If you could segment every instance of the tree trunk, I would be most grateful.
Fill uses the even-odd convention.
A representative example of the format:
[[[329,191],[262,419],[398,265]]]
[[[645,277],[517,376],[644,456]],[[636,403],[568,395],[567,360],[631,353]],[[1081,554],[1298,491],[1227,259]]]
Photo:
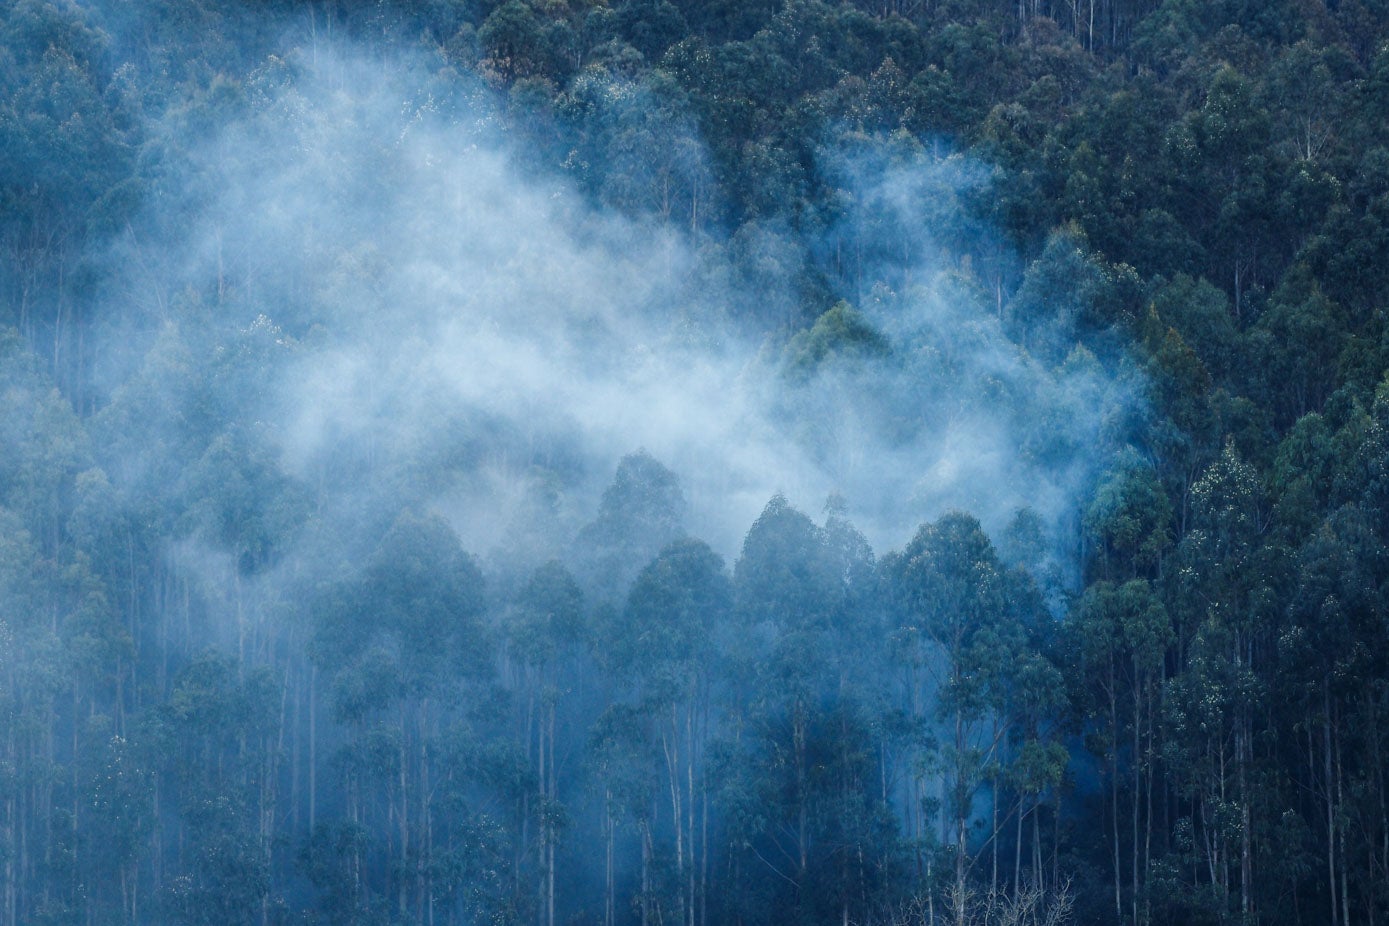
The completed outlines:
[[[955,778],[952,799],[955,821],[955,873],[954,886],[956,894],[954,908],[956,926],[964,926],[966,915],[965,905],[966,873],[965,853],[967,846],[967,833],[968,803],[965,793],[965,729],[963,713],[957,710],[955,714]]]
[[[1020,792],[1017,804],[1017,816],[1015,838],[1015,849],[1013,887],[1014,898],[1020,896],[1021,880],[1021,858],[1024,822],[1027,812],[1024,808],[1024,795]]]
[[[406,918],[408,901],[408,860],[410,848],[409,811],[410,800],[409,777],[409,733],[408,702],[402,702],[400,717],[400,730],[398,783],[399,793],[398,825],[399,853],[398,861],[399,869],[397,884],[397,906],[399,915],[402,920]]]
[[[421,703],[418,716],[417,741],[417,755],[419,788],[417,817],[421,828],[420,843],[415,864],[416,880],[416,919],[427,924],[433,923],[432,889],[429,874],[432,851],[432,812],[430,804],[431,785],[428,758],[429,701],[426,697]]]
[[[317,781],[316,770],[317,743],[316,706],[316,666],[311,665],[309,676],[308,711],[308,824],[311,833],[316,826],[316,785]]]
[[[1122,916],[1120,837],[1119,832],[1119,824],[1117,739],[1118,732],[1117,719],[1117,687],[1112,656],[1109,665],[1109,705],[1111,738],[1110,745],[1110,767],[1112,834],[1112,851],[1113,863],[1115,912],[1117,918]]]
[[[604,798],[605,880],[604,903],[604,926],[615,926],[614,846],[615,840],[615,822],[612,810],[613,797],[610,785],[605,785]]]
[[[652,850],[650,826],[648,821],[643,820],[640,825],[641,851],[641,894],[639,907],[641,926],[651,926],[651,878],[650,873]]]
[[[1134,707],[1131,762],[1133,766],[1132,775],[1131,816],[1132,847],[1131,858],[1131,906],[1132,922],[1135,926],[1139,923],[1138,908],[1140,891],[1139,876],[1139,837],[1142,761],[1141,762],[1142,694],[1143,687],[1136,654],[1134,660]]]
[[[558,797],[557,792],[557,776],[555,766],[555,741],[556,711],[555,700],[552,696],[548,708],[548,734],[547,738],[549,753],[546,780],[547,784],[546,819],[547,843],[547,856],[545,864],[547,888],[546,906],[547,912],[547,926],[554,926],[555,920],[556,879],[555,864],[555,854],[556,834],[554,826],[554,815]]]
[[[1331,730],[1331,715],[1329,693],[1324,693],[1323,740],[1323,749],[1326,796],[1328,886],[1331,911],[1330,925],[1335,926],[1341,922],[1337,888],[1336,855],[1335,796],[1333,788]]]

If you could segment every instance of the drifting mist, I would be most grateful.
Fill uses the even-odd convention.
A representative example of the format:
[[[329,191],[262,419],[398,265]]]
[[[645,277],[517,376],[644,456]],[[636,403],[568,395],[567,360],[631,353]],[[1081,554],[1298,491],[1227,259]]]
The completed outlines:
[[[962,195],[987,195],[988,173],[962,158],[824,153],[824,170],[842,184],[847,207],[832,233],[852,232],[859,250],[852,322],[866,327],[877,346],[866,354],[827,325],[791,342],[783,329],[728,325],[729,307],[794,302],[789,278],[782,292],[749,291],[725,265],[727,252],[713,237],[600,208],[565,176],[536,168],[503,130],[497,102],[478,81],[441,84],[409,64],[321,46],[266,66],[152,203],[154,210],[116,256],[112,341],[156,347],[171,303],[194,301],[210,326],[193,364],[258,344],[258,379],[219,394],[218,413],[257,429],[282,476],[313,486],[335,510],[322,514],[344,525],[361,512],[415,505],[444,514],[468,548],[484,558],[501,550],[537,562],[564,553],[622,456],[643,449],[676,473],[690,502],[688,530],[731,558],[755,515],[775,492],[817,513],[832,493],[879,550],[904,542],[916,525],[951,507],[971,510],[996,530],[1023,506],[1039,512],[1058,541],[1073,527],[1080,493],[1094,476],[1096,448],[1131,398],[1088,354],[1044,364],[1009,339],[991,298],[939,255],[933,236],[947,221],[964,222]],[[150,359],[112,345],[106,383],[118,383]],[[812,255],[830,246],[782,231],[770,245]],[[179,381],[145,384],[178,393]]]

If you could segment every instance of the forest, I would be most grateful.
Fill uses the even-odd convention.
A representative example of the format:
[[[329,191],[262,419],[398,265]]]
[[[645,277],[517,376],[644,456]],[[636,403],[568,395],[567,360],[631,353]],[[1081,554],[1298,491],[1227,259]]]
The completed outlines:
[[[13,0],[0,5],[0,926],[357,926],[1025,926],[1389,924],[1389,1],[1356,0]]]

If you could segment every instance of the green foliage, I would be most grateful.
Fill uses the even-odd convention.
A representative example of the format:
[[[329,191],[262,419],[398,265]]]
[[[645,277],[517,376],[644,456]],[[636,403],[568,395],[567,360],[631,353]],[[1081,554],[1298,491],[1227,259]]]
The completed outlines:
[[[422,518],[404,512],[385,534],[356,577],[332,587],[320,599],[316,608],[312,651],[315,659],[334,680],[336,708],[345,719],[359,722],[391,706],[397,698],[425,698],[459,678],[483,672],[488,656],[480,618],[483,604],[482,575],[470,556],[464,553],[451,529],[438,518]]]
[[[738,611],[751,624],[764,624],[791,632],[824,628],[833,609],[839,579],[824,544],[822,532],[806,515],[792,507],[782,495],[776,495],[766,506],[745,537],[742,552],[735,566],[735,582]]]
[[[1159,572],[1162,554],[1172,545],[1172,512],[1170,502],[1153,469],[1130,456],[1101,480],[1084,518],[1084,526],[1100,545],[1096,558],[1106,575],[1134,576]]]
[[[624,457],[619,463],[612,483],[604,492],[596,519],[580,531],[577,540],[580,559],[598,595],[616,597],[623,594],[638,568],[669,543],[682,535],[686,504],[683,492],[675,475],[648,453],[644,451]]]
[[[720,557],[701,541],[686,539],[670,545],[639,573],[631,588],[623,618],[609,645],[615,669],[641,676],[649,698],[662,701],[691,696],[694,683],[716,657],[714,643],[732,607],[733,592]]]
[[[823,365],[837,361],[849,363],[878,361],[890,353],[890,346],[886,338],[846,301],[840,301],[819,317],[810,329],[798,333],[787,345],[785,367],[792,376],[808,377]]]
[[[550,561],[536,570],[520,593],[516,619],[510,630],[511,642],[516,654],[525,661],[534,664],[543,664],[553,660],[561,647],[581,641],[586,633],[582,591],[568,570],[558,561]]]
[[[1076,226],[1056,230],[1048,238],[1046,248],[1037,260],[1030,264],[1008,310],[1010,319],[1019,332],[1022,344],[1030,351],[1050,360],[1060,360],[1082,336],[1117,326],[1131,324],[1136,283],[1132,269],[1123,266],[1111,267],[1092,254],[1082,232]]]

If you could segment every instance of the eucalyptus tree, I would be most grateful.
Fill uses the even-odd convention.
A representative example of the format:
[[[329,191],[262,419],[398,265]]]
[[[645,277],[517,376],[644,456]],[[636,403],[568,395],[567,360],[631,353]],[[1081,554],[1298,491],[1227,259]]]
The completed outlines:
[[[666,545],[684,535],[683,522],[687,507],[684,493],[675,474],[644,450],[624,457],[619,463],[612,482],[604,492],[596,518],[580,530],[575,542],[575,555],[577,575],[596,603],[620,604],[624,600],[631,582],[639,570]]]
[[[1234,902],[1236,884],[1241,915],[1250,912],[1255,882],[1252,823],[1254,738],[1261,721],[1259,706],[1266,702],[1260,670],[1269,656],[1274,628],[1272,609],[1273,549],[1261,542],[1268,525],[1268,511],[1259,475],[1228,442],[1219,459],[1212,463],[1192,487],[1191,529],[1180,544],[1169,604],[1179,669],[1167,686],[1168,741],[1165,752],[1169,780],[1193,804],[1193,825],[1205,840],[1206,874],[1221,903]]]
[[[1115,916],[1127,915],[1139,923],[1143,881],[1150,863],[1153,826],[1153,793],[1160,747],[1159,732],[1166,652],[1175,637],[1166,608],[1147,580],[1133,579],[1121,584],[1104,581],[1089,586],[1077,604],[1068,627],[1073,656],[1073,682],[1080,687],[1078,699],[1082,712],[1104,732],[1093,739],[1107,767],[1109,828]],[[1129,807],[1126,815],[1120,807],[1121,787],[1128,789]],[[1129,852],[1127,867],[1120,858],[1126,834]],[[1124,880],[1128,880],[1128,910],[1124,904]],[[1122,780],[1125,764],[1128,780]]]
[[[741,856],[755,869],[771,873],[761,900],[793,919],[853,919],[877,908],[896,870],[898,835],[887,797],[887,740],[895,734],[880,673],[885,640],[874,559],[866,541],[844,516],[841,502],[832,498],[825,526],[818,526],[779,495],[772,499],[748,532],[734,573],[735,619],[746,641],[733,683],[748,692],[746,712],[734,710],[722,748],[723,790],[733,820],[728,837],[742,842]]]
[[[1298,716],[1296,731],[1305,791],[1313,800],[1308,822],[1321,842],[1323,890],[1318,891],[1331,923],[1349,923],[1358,919],[1355,900],[1364,910],[1373,910],[1386,900],[1360,885],[1375,883],[1386,862],[1382,841],[1389,832],[1389,815],[1385,814],[1386,782],[1383,754],[1384,719],[1387,709],[1384,655],[1389,644],[1383,619],[1389,576],[1389,551],[1360,507],[1345,506],[1331,513],[1295,555],[1296,583],[1287,604],[1292,624],[1279,639],[1280,687]]]
[[[788,779],[771,785],[780,795],[768,810],[779,817],[758,836],[769,843],[775,861],[759,859],[791,887],[790,904],[800,912],[808,901],[812,840],[812,723],[816,718],[820,685],[827,673],[827,634],[834,610],[839,580],[818,527],[779,495],[774,497],[748,531],[734,572],[738,620],[761,645],[754,676],[755,694],[750,718],[766,749],[775,757],[773,768]]]
[[[710,804],[706,755],[711,729],[712,688],[717,682],[719,644],[727,639],[733,592],[721,558],[701,541],[686,538],[669,545],[637,575],[609,644],[613,669],[634,689],[636,704],[653,732],[646,748],[656,747],[661,757],[674,847],[677,915],[682,923],[706,922],[710,850],[709,844]],[[649,864],[648,853],[643,851],[644,867]]]
[[[373,818],[386,823],[374,835],[385,839],[390,858],[388,885],[394,892],[397,915],[418,914],[430,897],[430,855],[434,840],[432,794],[436,776],[431,749],[439,717],[456,698],[466,697],[469,683],[484,677],[491,669],[490,644],[480,620],[484,603],[481,573],[449,527],[437,518],[401,513],[356,574],[326,589],[317,602],[312,653],[329,683],[335,716],[347,725],[350,736],[340,757],[349,822],[368,827]],[[375,795],[386,795],[387,807],[374,807]]]
[[[556,906],[556,848],[564,825],[565,809],[559,794],[562,753],[573,745],[560,734],[577,719],[568,707],[582,667],[578,663],[588,641],[583,595],[575,579],[563,565],[553,560],[535,570],[517,596],[504,624],[503,681],[516,693],[518,737],[534,787],[520,796],[520,845],[528,845],[527,831],[533,818],[536,828],[537,905],[540,923],[553,926]]]
[[[975,518],[954,511],[921,528],[904,550],[884,558],[883,567],[890,589],[898,651],[916,676],[910,695],[914,709],[940,727],[941,743],[932,763],[938,771],[941,818],[940,842],[950,850],[953,873],[948,899],[951,919],[959,925],[966,921],[970,868],[970,825],[975,795],[988,777],[989,764],[996,761],[1007,730],[994,722],[1004,703],[1007,670],[1021,647],[1020,627],[1010,617],[1008,580],[993,545]]]

